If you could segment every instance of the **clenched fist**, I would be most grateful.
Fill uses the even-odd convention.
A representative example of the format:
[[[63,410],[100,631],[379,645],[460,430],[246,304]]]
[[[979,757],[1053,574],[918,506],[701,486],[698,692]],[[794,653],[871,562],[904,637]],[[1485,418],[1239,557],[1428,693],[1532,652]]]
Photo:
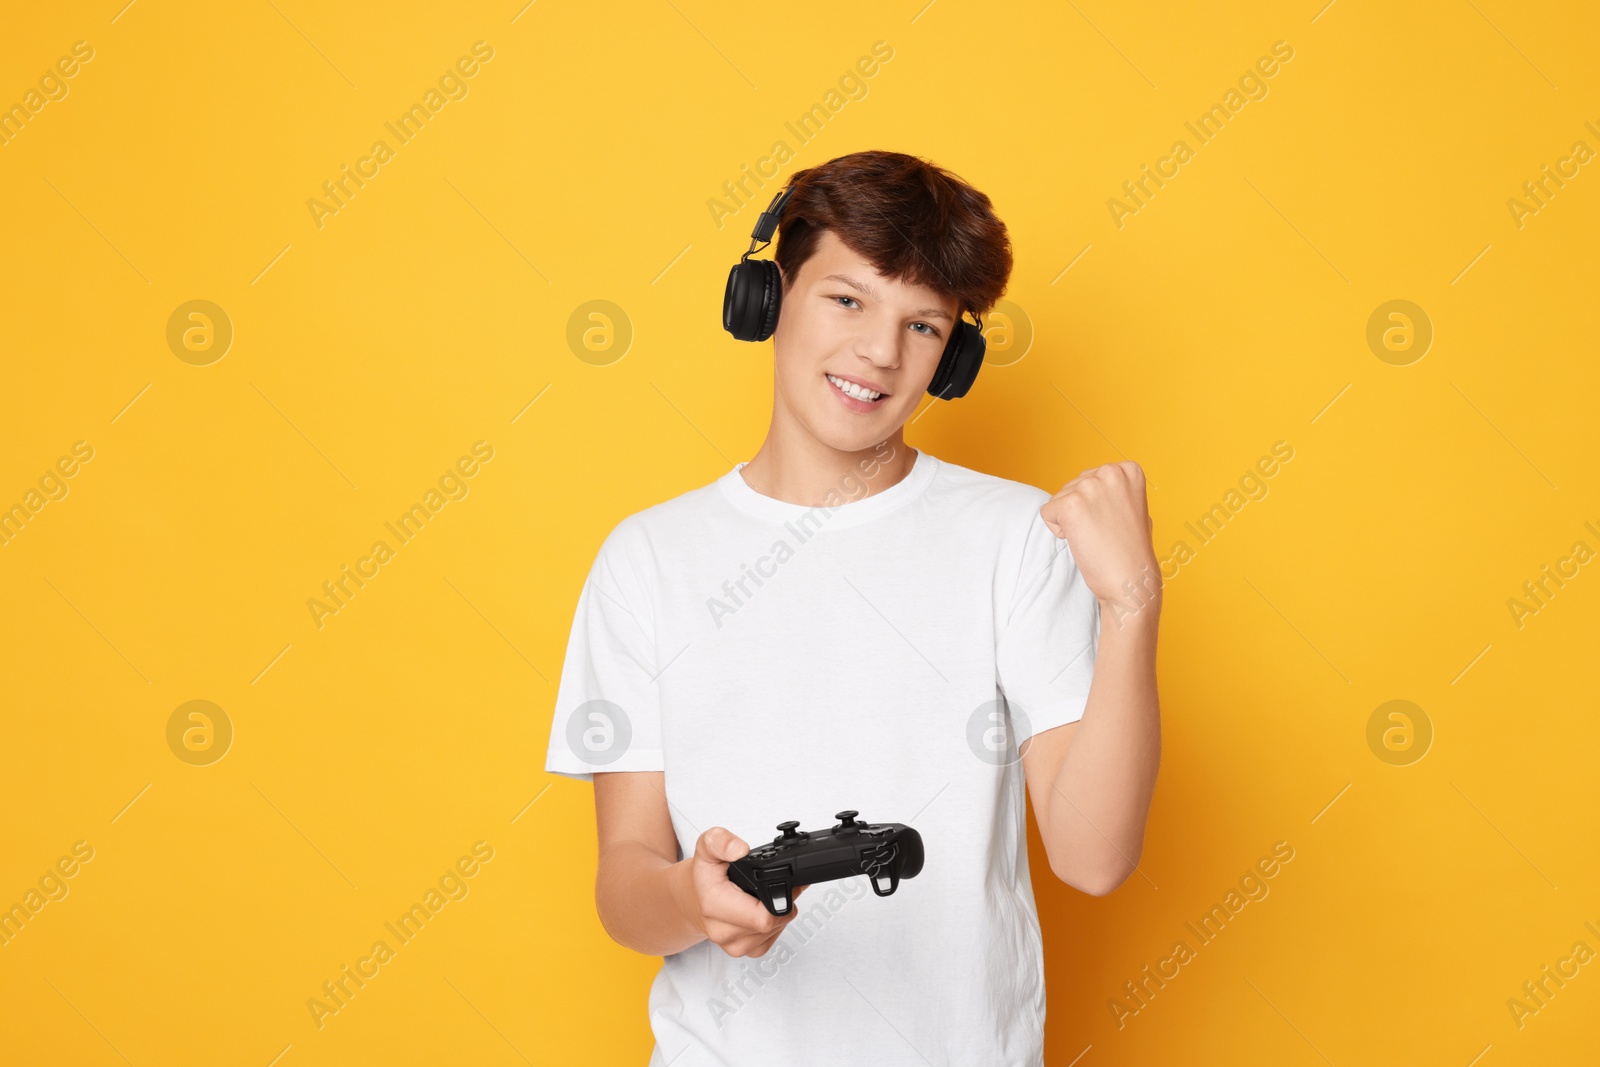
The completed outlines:
[[[1148,512],[1143,471],[1136,462],[1126,461],[1088,469],[1073,479],[1041,507],[1040,514],[1055,535],[1067,541],[1073,557],[1089,589],[1120,624],[1123,617],[1149,607],[1159,610],[1162,582],[1152,542],[1153,521]]]

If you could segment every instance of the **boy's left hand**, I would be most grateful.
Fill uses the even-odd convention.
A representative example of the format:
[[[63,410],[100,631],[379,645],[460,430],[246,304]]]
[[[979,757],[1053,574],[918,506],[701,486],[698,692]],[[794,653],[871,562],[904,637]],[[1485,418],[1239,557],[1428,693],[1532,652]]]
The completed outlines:
[[[1123,461],[1085,470],[1041,506],[1040,515],[1058,538],[1066,539],[1087,586],[1103,604],[1130,598],[1141,604],[1160,597],[1161,577],[1152,542],[1153,521],[1148,512],[1144,475],[1137,462]]]

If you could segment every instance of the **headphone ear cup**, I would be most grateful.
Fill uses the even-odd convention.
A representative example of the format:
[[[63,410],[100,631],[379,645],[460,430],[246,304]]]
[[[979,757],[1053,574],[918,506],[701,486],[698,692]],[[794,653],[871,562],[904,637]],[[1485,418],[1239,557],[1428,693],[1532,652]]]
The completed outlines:
[[[760,329],[755,339],[763,342],[773,334],[778,320],[782,296],[781,273],[775,261],[769,260],[760,260],[763,267],[763,295],[760,307]]]
[[[968,392],[981,368],[986,349],[986,340],[978,326],[962,320],[958,324],[948,343],[927,392],[934,397],[947,400],[960,398]]]
[[[723,307],[723,326],[732,336],[741,341],[761,341],[769,337],[775,328],[781,291],[781,275],[775,263],[769,260],[747,260],[734,264],[728,276]]]
[[[759,269],[753,261],[741,260],[730,269],[726,286],[723,310],[723,324],[725,329],[738,340],[746,341],[754,339],[753,335],[759,323],[752,305],[759,299],[762,289],[758,275]]]

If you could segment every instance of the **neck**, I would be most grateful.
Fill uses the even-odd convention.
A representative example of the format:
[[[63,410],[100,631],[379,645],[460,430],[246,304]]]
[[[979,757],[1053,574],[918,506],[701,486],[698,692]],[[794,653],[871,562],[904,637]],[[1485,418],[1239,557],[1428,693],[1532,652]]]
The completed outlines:
[[[746,483],[762,495],[807,507],[826,506],[830,493],[835,504],[841,494],[851,501],[879,493],[907,477],[918,454],[903,442],[903,428],[897,428],[887,440],[858,451],[838,450],[803,432],[782,432],[775,422],[759,451],[740,471]]]

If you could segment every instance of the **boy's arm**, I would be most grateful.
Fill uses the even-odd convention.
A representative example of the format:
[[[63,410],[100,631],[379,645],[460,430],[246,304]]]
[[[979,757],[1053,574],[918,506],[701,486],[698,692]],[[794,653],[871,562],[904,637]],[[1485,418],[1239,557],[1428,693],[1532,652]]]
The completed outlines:
[[[1144,834],[1160,761],[1160,720],[1156,673],[1156,644],[1162,600],[1161,577],[1153,549],[1143,470],[1131,460],[1086,470],[1043,505],[1040,513],[1057,537],[1066,539],[1084,582],[1097,599],[1101,621],[1093,677],[1082,719],[1032,736],[1022,759],[1028,790],[1053,873],[1067,883],[1095,896],[1110,893],[1132,873],[1142,852]]]
[[[777,918],[727,879],[727,863],[748,853],[748,845],[725,828],[712,827],[699,836],[694,855],[677,861],[678,846],[667,805],[662,771],[645,772],[597,772],[593,774],[599,846],[595,901],[602,925],[616,942],[646,955],[671,955],[709,938],[731,956],[763,956],[799,909]]]
[[[1157,611],[1145,609],[1119,626],[1102,629],[1088,701],[1082,720],[1037,733],[1027,741],[1022,762],[1036,818],[1053,873],[1063,881],[1091,895],[1106,895],[1122,884],[1134,870],[1142,852],[1145,829],[1160,761],[1160,725],[1155,670]]]
[[[692,945],[706,937],[690,920],[684,900],[686,865],[676,860],[678,848],[662,787],[662,772],[595,772],[593,776],[599,849],[595,900],[602,925],[616,942],[647,955],[670,955]]]

